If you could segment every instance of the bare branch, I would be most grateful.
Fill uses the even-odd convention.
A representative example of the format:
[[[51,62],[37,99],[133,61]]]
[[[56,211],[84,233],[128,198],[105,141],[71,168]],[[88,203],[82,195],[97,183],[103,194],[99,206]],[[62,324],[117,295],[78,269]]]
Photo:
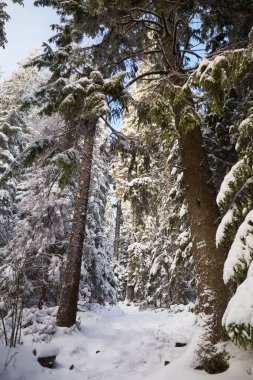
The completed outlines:
[[[129,81],[127,85],[125,86],[128,87],[138,80],[143,78],[147,76],[156,75],[166,75],[170,72],[168,71],[163,70],[160,70],[156,71],[152,71],[141,74],[138,76]],[[154,80],[158,78],[152,78]]]
[[[189,49],[188,51],[188,49],[184,49],[183,51],[182,49],[182,52],[190,54],[196,56],[198,59],[202,59],[202,56],[198,55],[200,54],[195,53],[195,51]]]
[[[134,18],[130,12],[128,16],[125,17],[130,17],[130,19],[126,21],[117,21],[117,24],[122,26],[124,25],[128,25],[134,22],[135,23],[142,23],[146,26],[147,23],[150,24],[154,25],[158,27],[158,29],[154,29],[152,30],[160,31],[163,27],[160,23],[153,20],[144,19]],[[150,25],[149,28],[151,28]]]
[[[146,24],[148,23],[144,22],[144,26],[148,29],[155,32],[159,32],[159,30],[148,25]]]
[[[99,117],[104,121],[107,126],[118,139],[118,140],[122,142],[133,143],[135,144],[135,146],[139,145],[138,140],[136,137],[132,136],[128,136],[114,129],[108,121],[103,115],[102,115]],[[130,148],[131,146],[132,145],[128,146]]]
[[[145,51],[144,49],[140,49],[139,51],[133,53],[129,52],[128,52],[125,54],[130,54],[123,57],[123,58],[117,61],[113,61],[114,66],[115,65],[118,65],[131,58],[135,58],[136,56],[137,55],[143,53],[145,55],[157,53],[161,53],[163,52],[159,49],[160,50],[149,50]],[[151,47],[155,45],[156,44],[148,46]]]
[[[158,37],[158,42],[161,49],[161,51],[163,55],[165,61],[168,67],[171,67],[171,65],[168,59],[167,58],[166,54],[164,50],[163,45],[161,41],[159,35]]]

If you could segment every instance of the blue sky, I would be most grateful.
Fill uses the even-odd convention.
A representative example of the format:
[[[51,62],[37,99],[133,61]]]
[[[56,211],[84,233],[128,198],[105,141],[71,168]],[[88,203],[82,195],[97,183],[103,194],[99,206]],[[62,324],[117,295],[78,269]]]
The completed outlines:
[[[23,7],[16,4],[13,4],[11,0],[7,0],[8,8],[8,12],[12,19],[7,23],[6,28],[8,42],[5,49],[0,49],[0,67],[4,74],[4,77],[8,77],[16,68],[19,61],[26,57],[31,50],[35,47],[39,48],[44,40],[45,42],[52,34],[50,27],[51,24],[56,23],[58,19],[56,13],[52,9],[46,8],[38,8],[33,6],[33,0],[25,0],[25,6]]]

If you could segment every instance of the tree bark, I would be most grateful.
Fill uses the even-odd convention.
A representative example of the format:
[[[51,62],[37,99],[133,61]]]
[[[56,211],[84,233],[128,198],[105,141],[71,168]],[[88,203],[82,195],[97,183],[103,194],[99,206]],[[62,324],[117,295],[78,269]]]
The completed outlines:
[[[126,301],[128,302],[132,302],[134,298],[134,286],[132,285],[127,285],[126,297]]]
[[[180,130],[180,112],[176,111],[175,116],[176,127],[180,135],[179,140],[179,144],[183,168],[190,226],[193,244],[193,255],[196,274],[197,295],[199,302],[199,311],[204,314],[207,323],[206,327],[208,331],[207,335],[207,339],[212,346],[224,338],[222,326],[222,318],[228,302],[229,295],[228,290],[223,281],[223,268],[226,257],[226,252],[222,249],[216,247],[215,240],[216,232],[220,217],[220,213],[216,201],[216,193],[212,179],[212,175],[207,158],[207,155],[203,147],[203,141],[201,131],[199,126],[186,132]]]
[[[78,297],[82,259],[84,239],[85,239],[85,229],[90,186],[91,170],[96,127],[96,122],[94,122],[85,127],[83,152],[79,182],[76,198],[76,202],[74,211],[72,229],[69,240],[69,245],[67,255],[66,267],[60,297],[60,302],[58,312],[56,325],[64,327],[70,327],[76,323],[76,317]]]
[[[183,105],[179,103],[174,106],[175,124],[176,129],[179,135],[179,145],[183,170],[190,226],[193,244],[193,255],[196,277],[197,293],[199,304],[199,310],[204,316],[206,323],[205,329],[207,333],[206,338],[207,346],[212,346],[224,339],[224,335],[222,327],[222,318],[229,299],[228,290],[223,281],[223,269],[226,256],[226,252],[222,249],[216,247],[216,232],[220,216],[219,210],[216,201],[216,194],[208,161],[206,152],[203,147],[203,140],[201,132],[200,125],[187,131],[183,131],[180,127],[180,121]],[[219,359],[215,352],[209,352],[209,355],[203,354],[203,360],[202,364],[204,369],[211,373],[222,372],[226,369],[226,362],[222,357]],[[175,62],[171,57],[174,53],[171,40],[163,41],[163,48],[165,56],[172,67],[176,67]],[[175,85],[182,85],[184,81],[180,76],[180,72],[176,70],[170,79]],[[204,346],[199,349],[206,350]],[[193,99],[189,99],[193,105]]]

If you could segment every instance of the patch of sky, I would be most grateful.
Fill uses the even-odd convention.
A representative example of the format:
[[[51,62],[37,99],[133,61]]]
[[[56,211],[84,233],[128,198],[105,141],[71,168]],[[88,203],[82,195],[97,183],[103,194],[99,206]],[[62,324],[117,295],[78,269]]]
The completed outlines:
[[[7,2],[7,11],[11,18],[6,25],[7,38],[8,42],[5,49],[0,49],[0,66],[2,74],[1,79],[2,80],[6,78],[17,68],[18,62],[25,58],[34,48],[40,48],[43,42],[48,40],[52,35],[51,25],[58,22],[58,17],[55,11],[47,7],[35,7],[33,4],[33,0],[25,0],[25,6],[21,6],[17,4],[14,4],[9,0]]]

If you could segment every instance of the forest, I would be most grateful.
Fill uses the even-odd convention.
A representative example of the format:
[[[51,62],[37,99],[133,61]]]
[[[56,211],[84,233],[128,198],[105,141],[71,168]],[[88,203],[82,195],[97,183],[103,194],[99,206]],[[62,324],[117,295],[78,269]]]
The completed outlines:
[[[12,74],[0,82],[0,378],[4,380],[78,380],[148,379],[203,380],[211,376],[218,380],[245,380],[253,378],[253,58],[253,0],[33,0],[34,7],[51,7],[58,15],[59,23],[51,25],[51,38],[29,54]],[[0,49],[8,45],[8,3],[16,3],[25,10],[28,0],[0,0]]]

